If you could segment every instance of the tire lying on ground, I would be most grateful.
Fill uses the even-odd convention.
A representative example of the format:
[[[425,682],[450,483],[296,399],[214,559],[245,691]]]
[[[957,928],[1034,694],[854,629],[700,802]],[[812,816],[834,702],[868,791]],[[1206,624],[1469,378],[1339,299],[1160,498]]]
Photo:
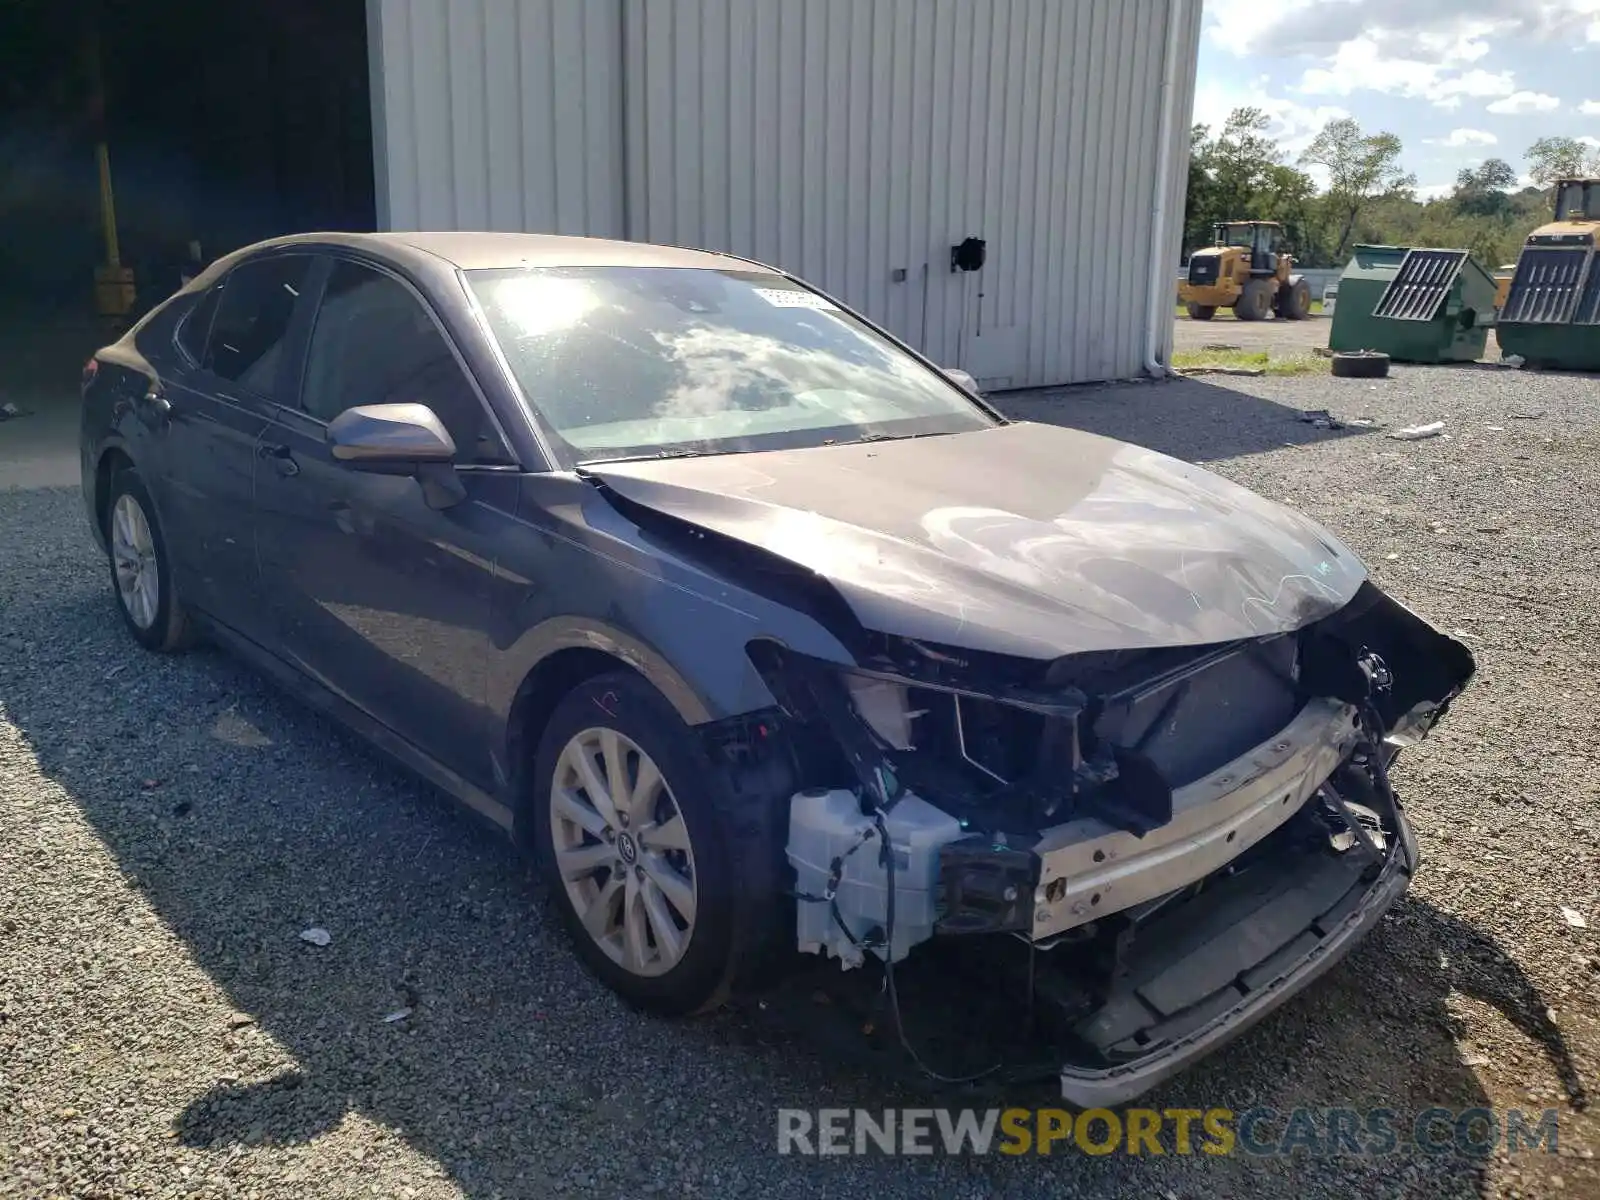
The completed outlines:
[[[1346,378],[1380,378],[1388,376],[1391,359],[1387,353],[1362,350],[1350,352],[1336,352],[1331,358],[1331,371],[1334,376]]]

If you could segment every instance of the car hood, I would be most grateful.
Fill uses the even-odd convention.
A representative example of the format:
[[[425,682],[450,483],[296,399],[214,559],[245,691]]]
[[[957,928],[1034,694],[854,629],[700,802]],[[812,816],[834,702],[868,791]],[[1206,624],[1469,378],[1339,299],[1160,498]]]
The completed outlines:
[[[1363,566],[1348,548],[1314,521],[1192,465],[1142,447],[1052,425],[1015,423],[970,433],[781,451],[597,464],[585,470],[626,501],[763,550],[828,580],[866,629],[970,649],[1042,658],[1089,651],[1216,643],[1298,629],[1345,605],[1366,577]]]

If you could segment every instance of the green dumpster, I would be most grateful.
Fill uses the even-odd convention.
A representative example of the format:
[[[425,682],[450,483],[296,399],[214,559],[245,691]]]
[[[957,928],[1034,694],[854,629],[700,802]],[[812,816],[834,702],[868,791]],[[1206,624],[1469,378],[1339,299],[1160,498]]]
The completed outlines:
[[[1495,280],[1466,250],[1358,245],[1340,280],[1339,299],[1330,329],[1329,348],[1336,351],[1372,350],[1387,353],[1396,361],[1419,363],[1472,361],[1483,357],[1488,330],[1494,323]]]
[[[1591,246],[1580,244],[1569,246],[1527,245],[1522,252],[1503,312],[1499,340],[1503,354],[1517,355],[1536,366],[1585,371],[1600,371],[1600,260]]]

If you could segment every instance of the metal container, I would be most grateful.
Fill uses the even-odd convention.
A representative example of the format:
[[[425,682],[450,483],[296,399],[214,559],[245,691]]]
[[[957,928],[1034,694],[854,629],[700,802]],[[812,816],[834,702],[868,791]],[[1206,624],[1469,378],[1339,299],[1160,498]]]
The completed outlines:
[[[1520,256],[1500,320],[1498,339],[1503,354],[1520,356],[1532,365],[1574,370],[1600,371],[1600,254],[1573,235],[1571,245],[1554,244],[1553,237],[1542,244],[1527,244]]]
[[[1336,351],[1374,350],[1386,353],[1397,362],[1428,363],[1478,360],[1485,352],[1488,330],[1495,322],[1495,282],[1493,276],[1465,250],[1358,245],[1340,281],[1339,300],[1330,328],[1329,348]]]

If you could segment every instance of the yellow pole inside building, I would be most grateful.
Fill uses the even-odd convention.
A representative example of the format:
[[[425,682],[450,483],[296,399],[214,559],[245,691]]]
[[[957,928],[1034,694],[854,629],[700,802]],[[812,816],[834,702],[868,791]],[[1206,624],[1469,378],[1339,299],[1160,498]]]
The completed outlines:
[[[118,317],[126,315],[134,306],[136,296],[133,272],[121,263],[106,127],[106,95],[97,29],[91,28],[86,45],[91,85],[91,113],[95,127],[100,211],[105,254],[105,263],[95,269],[96,311],[103,316]]]

